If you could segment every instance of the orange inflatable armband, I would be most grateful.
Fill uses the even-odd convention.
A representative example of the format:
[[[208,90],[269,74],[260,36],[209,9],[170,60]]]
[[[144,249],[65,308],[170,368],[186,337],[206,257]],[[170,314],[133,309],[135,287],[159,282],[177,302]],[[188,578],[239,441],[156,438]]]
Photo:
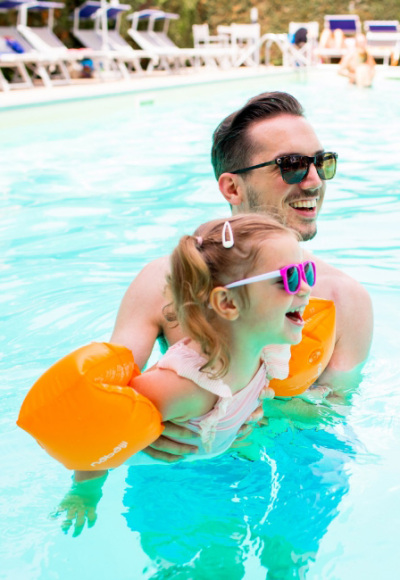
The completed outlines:
[[[289,364],[289,376],[284,380],[272,379],[269,384],[277,396],[289,397],[301,394],[314,383],[326,367],[332,355],[335,345],[336,331],[335,307],[332,301],[315,298],[311,298],[303,316],[305,322],[302,335],[302,340],[299,344],[291,346],[291,358]]]
[[[163,430],[160,413],[150,401],[132,388],[129,383],[140,373],[129,348],[105,343],[91,343],[67,355],[47,370],[30,389],[22,405],[17,424],[33,436],[48,453],[69,469],[84,470],[99,470],[118,467],[129,457],[147,446],[157,438]]]

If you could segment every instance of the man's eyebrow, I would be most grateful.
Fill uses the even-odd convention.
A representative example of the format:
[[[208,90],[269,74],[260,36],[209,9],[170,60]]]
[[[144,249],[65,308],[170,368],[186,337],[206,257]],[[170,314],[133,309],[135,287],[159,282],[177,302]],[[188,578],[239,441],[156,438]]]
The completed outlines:
[[[293,155],[305,156],[309,156],[303,153],[299,153],[298,151],[291,151],[289,152],[284,152],[279,154],[274,157],[275,159],[281,157]],[[317,155],[326,151],[325,149],[320,149],[316,151],[314,155]]]

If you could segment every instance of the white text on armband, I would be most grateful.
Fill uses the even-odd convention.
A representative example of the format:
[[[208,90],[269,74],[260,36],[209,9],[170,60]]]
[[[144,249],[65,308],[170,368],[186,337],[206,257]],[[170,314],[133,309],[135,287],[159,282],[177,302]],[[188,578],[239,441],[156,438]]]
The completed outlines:
[[[122,441],[117,445],[111,453],[100,458],[98,460],[91,463],[91,466],[99,465],[103,463],[118,453],[123,449],[127,447],[128,443],[126,441]]]

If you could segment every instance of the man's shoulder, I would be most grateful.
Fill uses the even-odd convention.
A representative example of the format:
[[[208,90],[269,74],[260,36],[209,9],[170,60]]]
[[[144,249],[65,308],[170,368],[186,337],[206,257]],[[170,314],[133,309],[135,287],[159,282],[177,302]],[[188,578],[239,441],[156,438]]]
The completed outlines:
[[[137,289],[141,292],[143,291],[151,293],[155,291],[157,292],[165,287],[167,274],[168,274],[170,265],[169,256],[164,256],[147,263],[139,272],[131,283],[129,290],[134,291]]]
[[[349,371],[366,360],[371,344],[373,328],[373,312],[371,299],[366,289],[355,279],[331,265],[317,258],[315,259],[317,270],[317,281],[312,293],[316,297],[332,300],[335,304],[336,310],[336,346],[328,368],[332,371]]]
[[[317,271],[316,284],[313,290],[312,294],[322,298],[335,301],[336,304],[345,302],[346,303],[355,299],[364,300],[368,298],[368,293],[361,283],[346,273],[317,257],[311,256],[315,262]]]
[[[157,309],[165,300],[164,292],[166,287],[166,277],[169,271],[169,256],[164,256],[146,264],[140,272],[135,277],[126,291],[125,300],[133,304],[136,308],[147,308],[149,307]]]
[[[156,259],[146,264],[143,268],[139,273],[138,276],[146,276],[150,275],[153,276],[157,274],[156,278],[164,279],[166,274],[169,272],[170,266],[170,256],[166,255]]]

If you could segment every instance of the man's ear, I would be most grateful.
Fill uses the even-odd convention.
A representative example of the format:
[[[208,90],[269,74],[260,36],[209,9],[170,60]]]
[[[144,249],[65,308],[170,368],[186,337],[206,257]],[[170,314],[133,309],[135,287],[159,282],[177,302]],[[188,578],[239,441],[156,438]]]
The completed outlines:
[[[233,321],[237,319],[240,315],[240,311],[236,300],[226,288],[222,287],[217,287],[212,290],[210,295],[210,299],[209,303],[211,308],[222,318],[229,321]]]
[[[243,203],[243,190],[242,179],[238,175],[231,173],[226,173],[221,174],[218,180],[219,189],[226,200],[231,206],[237,206]]]

